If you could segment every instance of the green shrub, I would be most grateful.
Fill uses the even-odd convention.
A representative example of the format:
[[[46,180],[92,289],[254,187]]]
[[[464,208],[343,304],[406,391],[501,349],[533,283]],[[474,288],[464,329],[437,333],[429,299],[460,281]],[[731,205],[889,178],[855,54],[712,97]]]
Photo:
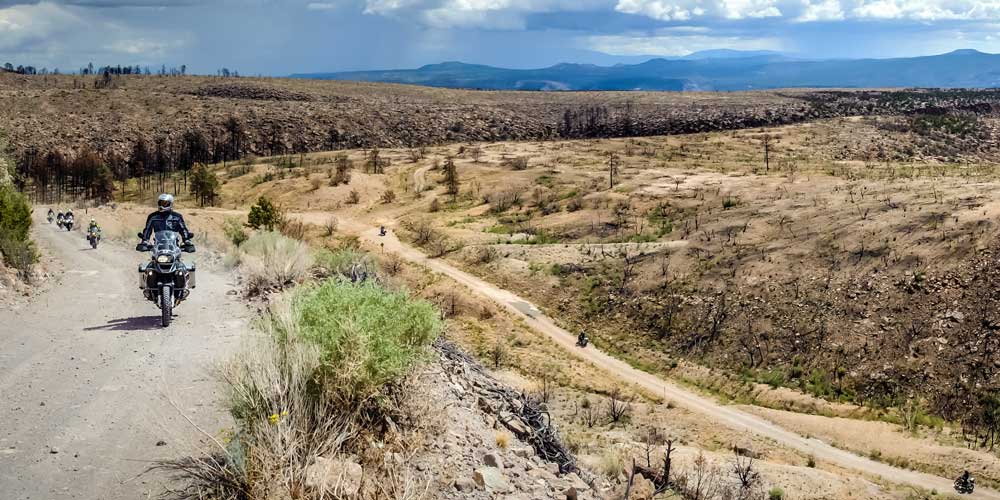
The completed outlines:
[[[346,247],[336,250],[324,249],[320,249],[313,252],[314,266],[321,269],[331,275],[348,275],[355,265],[361,265],[373,270],[374,264],[368,259],[366,254],[352,247]]]
[[[262,196],[258,200],[256,204],[252,206],[248,216],[248,226],[255,229],[263,228],[269,231],[273,231],[276,227],[280,226],[284,218],[282,211],[268,199]]]
[[[18,270],[22,278],[30,278],[32,265],[38,260],[38,253],[29,238],[29,231],[32,223],[31,218],[31,208],[25,196],[8,186],[0,188],[0,252],[6,264]]]
[[[782,488],[778,487],[774,487],[769,490],[768,495],[769,500],[782,500],[784,497],[784,492]]]
[[[238,247],[242,245],[249,237],[242,224],[238,218],[234,217],[227,217],[224,222],[223,229],[226,236],[234,245]]]
[[[289,319],[275,324],[275,331],[281,336],[297,336],[319,347],[323,370],[318,375],[324,391],[330,398],[346,401],[364,401],[376,395],[383,386],[405,375],[424,355],[427,347],[437,336],[441,329],[439,315],[429,303],[412,299],[402,292],[390,291],[370,282],[356,285],[340,280],[330,280],[321,285],[302,288],[294,295]]]

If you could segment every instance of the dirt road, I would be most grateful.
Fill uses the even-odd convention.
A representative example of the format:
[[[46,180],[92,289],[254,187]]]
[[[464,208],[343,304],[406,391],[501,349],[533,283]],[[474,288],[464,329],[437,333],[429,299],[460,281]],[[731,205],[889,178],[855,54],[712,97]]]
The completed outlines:
[[[508,291],[499,288],[457,268],[442,260],[428,258],[420,251],[400,242],[391,231],[386,237],[380,237],[377,230],[350,220],[341,220],[341,228],[362,235],[362,239],[377,248],[396,253],[406,259],[449,277],[472,290],[494,301],[525,321],[530,327],[546,335],[567,351],[628,382],[633,383],[678,405],[708,417],[719,423],[740,431],[750,432],[767,437],[783,445],[813,456],[819,462],[827,462],[882,478],[893,483],[915,486],[944,493],[953,492],[953,480],[910,470],[898,468],[839,449],[817,439],[804,437],[759,417],[722,404],[689,391],[649,373],[634,368],[628,364],[591,346],[583,350],[575,346],[576,336],[557,326],[554,321],[532,304]],[[1000,499],[1000,492],[979,487],[972,498]],[[303,214],[304,218],[309,219],[309,214]]]
[[[228,423],[218,404],[218,386],[208,371],[233,348],[249,313],[226,293],[229,288],[226,276],[199,267],[197,290],[175,310],[175,322],[166,330],[159,325],[159,310],[138,291],[137,264],[147,256],[110,241],[92,251],[81,231],[59,231],[36,216],[35,237],[45,253],[64,268],[61,277],[31,302],[15,310],[0,308],[0,489],[0,497],[7,500],[78,498],[83,499],[136,499],[153,497],[163,491],[163,476],[142,473],[153,459],[178,457],[191,450],[201,437],[180,412],[211,434]]]

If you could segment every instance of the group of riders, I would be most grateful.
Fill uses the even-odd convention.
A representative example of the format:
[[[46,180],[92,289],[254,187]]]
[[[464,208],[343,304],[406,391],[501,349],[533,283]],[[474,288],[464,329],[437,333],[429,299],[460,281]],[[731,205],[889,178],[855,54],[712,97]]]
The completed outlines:
[[[55,222],[59,228],[64,228],[68,230],[72,230],[72,227],[75,222],[75,218],[72,210],[67,210],[64,214],[62,211],[56,212],[50,207],[47,214],[47,219],[49,223]],[[91,236],[99,238],[101,233],[101,229],[95,218],[91,218],[87,230],[88,239]]]
[[[174,211],[174,195],[163,193],[158,198],[156,211],[148,215],[144,230],[141,234],[141,243],[147,242],[152,234],[159,231],[166,230],[172,231],[177,233],[186,240],[190,240],[194,236],[187,228],[181,214]],[[74,223],[74,215],[71,209],[64,212],[57,212],[49,208],[47,214],[48,223],[56,222],[58,227],[71,230]],[[92,217],[87,228],[87,237],[100,239],[101,233],[101,228],[96,219]]]

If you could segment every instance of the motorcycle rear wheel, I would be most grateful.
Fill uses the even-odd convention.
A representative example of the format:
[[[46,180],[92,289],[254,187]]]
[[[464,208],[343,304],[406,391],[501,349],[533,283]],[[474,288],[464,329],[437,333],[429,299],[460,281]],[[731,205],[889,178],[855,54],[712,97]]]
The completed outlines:
[[[173,298],[172,287],[169,285],[164,285],[161,290],[160,297],[161,319],[161,323],[163,327],[169,327],[172,317]]]

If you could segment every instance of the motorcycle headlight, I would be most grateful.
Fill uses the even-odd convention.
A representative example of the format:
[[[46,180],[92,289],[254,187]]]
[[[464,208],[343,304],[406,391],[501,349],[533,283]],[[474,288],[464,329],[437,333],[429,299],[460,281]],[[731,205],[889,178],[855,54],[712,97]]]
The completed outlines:
[[[170,263],[173,261],[173,256],[164,254],[165,255],[159,255],[156,257],[156,261],[163,264]]]

